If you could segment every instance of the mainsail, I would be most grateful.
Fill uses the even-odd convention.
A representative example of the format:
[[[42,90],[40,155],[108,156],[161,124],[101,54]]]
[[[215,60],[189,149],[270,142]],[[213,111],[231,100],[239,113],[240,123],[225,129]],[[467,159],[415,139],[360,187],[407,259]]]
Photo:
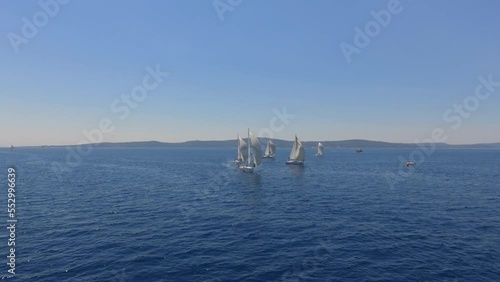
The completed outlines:
[[[237,137],[239,138],[238,151],[238,159],[242,161],[246,161],[248,158],[248,149],[247,144],[241,137]]]
[[[303,162],[305,159],[305,150],[302,144],[297,137],[296,135],[295,137],[295,141],[290,154],[290,160]]]
[[[322,156],[323,154],[323,146],[320,142],[318,145],[318,149],[317,154],[318,156]]]
[[[250,139],[251,145],[253,149],[253,158],[254,166],[256,167],[260,165],[261,163],[262,155],[262,151],[261,144],[259,140],[254,134],[250,133]]]
[[[276,152],[276,148],[274,144],[271,140],[269,140],[267,145],[266,150],[264,155],[267,156],[274,156]]]

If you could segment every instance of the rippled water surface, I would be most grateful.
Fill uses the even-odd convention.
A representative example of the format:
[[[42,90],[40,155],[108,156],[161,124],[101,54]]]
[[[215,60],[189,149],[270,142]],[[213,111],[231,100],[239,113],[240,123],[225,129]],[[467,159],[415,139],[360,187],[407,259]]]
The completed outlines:
[[[368,149],[358,155],[351,150],[326,148],[324,158],[315,158],[313,149],[308,149],[305,168],[284,166],[289,150],[281,147],[275,160],[265,160],[255,174],[241,174],[231,162],[235,149],[184,148],[180,149],[126,148],[94,148],[90,155],[77,162],[71,157],[72,170],[57,175],[52,169],[53,162],[65,163],[69,152],[63,148],[20,148],[13,151],[0,149],[1,186],[0,201],[6,222],[7,167],[14,166],[17,170],[17,280],[52,281],[389,281],[500,281],[500,150],[438,150],[414,167],[404,169],[398,157],[408,158],[412,150]],[[2,276],[7,276],[7,232],[4,227],[0,237],[4,260]]]

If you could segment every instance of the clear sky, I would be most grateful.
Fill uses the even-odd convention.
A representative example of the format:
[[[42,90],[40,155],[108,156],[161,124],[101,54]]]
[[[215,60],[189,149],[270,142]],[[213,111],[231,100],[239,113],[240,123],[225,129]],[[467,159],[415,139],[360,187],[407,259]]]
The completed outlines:
[[[283,130],[273,132],[276,138],[291,140],[296,132],[301,140],[341,140],[357,138],[396,142],[413,142],[431,137],[432,130],[438,126],[446,130],[448,143],[500,142],[500,87],[476,107],[457,129],[452,129],[458,115],[450,112],[447,123],[442,114],[475,93],[478,77],[492,75],[493,81],[500,81],[500,2],[494,0],[472,1],[401,0],[398,14],[392,14],[390,22],[347,62],[339,44],[344,42],[355,46],[355,27],[364,28],[374,17],[370,12],[386,9],[390,1],[266,0],[243,0],[220,18],[211,0],[195,1],[97,1],[72,1],[60,7],[33,36],[18,44],[18,54],[12,44],[12,33],[23,37],[23,16],[33,23],[35,14],[43,25],[43,10],[38,1],[9,1],[0,2],[0,135],[0,146],[56,144],[73,144],[86,140],[81,131],[95,129],[103,118],[109,118],[115,126],[114,131],[105,135],[105,142],[152,140],[172,142],[190,140],[234,139],[237,133],[245,134],[247,126],[257,132],[270,126],[275,108],[297,115]],[[112,102],[141,84],[147,73],[146,66],[158,66],[170,75],[122,120],[111,109]]]

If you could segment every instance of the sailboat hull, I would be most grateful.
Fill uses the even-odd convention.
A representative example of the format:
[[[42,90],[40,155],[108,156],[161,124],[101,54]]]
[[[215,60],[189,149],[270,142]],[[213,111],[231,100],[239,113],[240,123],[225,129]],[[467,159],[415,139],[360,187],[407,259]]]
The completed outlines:
[[[243,165],[239,167],[240,171],[246,173],[253,173],[253,167],[245,165]]]
[[[272,155],[266,155],[262,156],[262,158],[273,158],[276,156]]]
[[[292,160],[290,160],[286,162],[286,165],[299,165],[303,166],[304,164],[304,162],[302,161]]]

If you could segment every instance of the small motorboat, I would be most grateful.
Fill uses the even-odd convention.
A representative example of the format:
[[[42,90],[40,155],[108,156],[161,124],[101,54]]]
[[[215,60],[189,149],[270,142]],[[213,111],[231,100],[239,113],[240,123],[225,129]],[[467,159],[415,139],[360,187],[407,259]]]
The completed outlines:
[[[409,161],[407,162],[406,163],[406,167],[408,167],[416,164],[416,162],[414,161]]]

